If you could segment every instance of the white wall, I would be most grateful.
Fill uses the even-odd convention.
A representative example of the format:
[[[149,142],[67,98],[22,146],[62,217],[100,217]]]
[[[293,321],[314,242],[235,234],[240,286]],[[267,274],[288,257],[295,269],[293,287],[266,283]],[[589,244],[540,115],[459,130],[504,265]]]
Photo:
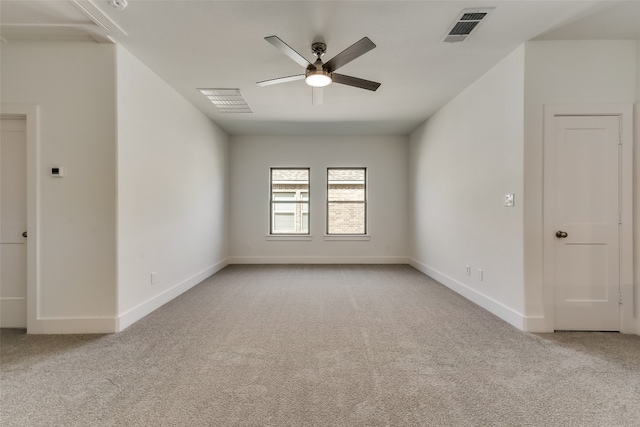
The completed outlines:
[[[637,101],[636,90],[638,75],[636,55],[636,42],[632,40],[617,41],[546,41],[528,42],[525,46],[525,149],[524,187],[526,194],[524,217],[525,221],[525,252],[526,315],[534,320],[528,329],[532,331],[548,330],[553,327],[544,320],[543,269],[542,261],[543,227],[543,105],[548,104],[632,104]],[[636,172],[636,203],[639,196],[638,174]],[[636,273],[640,267],[636,251]],[[636,294],[638,291],[638,281],[636,281]]]
[[[408,158],[406,137],[365,136],[325,137],[303,136],[233,136],[230,143],[231,197],[230,201],[231,217],[231,263],[344,263],[403,263],[407,261],[407,176]],[[328,241],[324,239],[326,224],[326,167],[368,167],[368,241]],[[266,239],[269,229],[269,179],[270,167],[310,167],[310,227],[312,240],[298,241],[271,241]]]
[[[225,266],[228,253],[228,183],[228,136],[185,99],[122,47],[117,48],[118,89],[117,94],[118,116],[118,297],[119,329],[124,328]],[[151,272],[156,272],[156,284],[151,284]]]
[[[36,178],[38,227],[29,231],[29,243],[39,243],[39,257],[37,290],[38,300],[36,318],[29,321],[30,333],[51,332],[100,332],[113,327],[116,312],[115,171],[116,152],[115,121],[115,46],[83,42],[10,42],[1,44],[1,103],[6,104],[39,104],[39,133]],[[49,175],[50,166],[63,166],[67,172],[65,178],[54,178]]]
[[[523,318],[523,202],[522,168],[523,164],[524,48],[520,47],[441,109],[411,135],[410,153],[411,213],[410,228],[412,265],[514,325],[522,328]],[[503,196],[508,193],[515,193],[515,207],[503,207]],[[465,265],[471,265],[471,276],[466,276]],[[483,269],[483,280],[479,281],[477,269]]]

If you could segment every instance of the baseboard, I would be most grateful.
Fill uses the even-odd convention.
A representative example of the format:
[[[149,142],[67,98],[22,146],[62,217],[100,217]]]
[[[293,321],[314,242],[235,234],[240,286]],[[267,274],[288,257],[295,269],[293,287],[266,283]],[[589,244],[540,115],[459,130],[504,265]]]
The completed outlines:
[[[523,330],[527,332],[536,333],[550,333],[554,332],[553,326],[549,327],[548,323],[545,318],[541,316],[535,317],[525,317],[524,322],[524,326]]]
[[[520,330],[525,330],[525,317],[521,314],[510,308],[477,291],[434,269],[411,258],[409,264],[418,270],[459,294]]]
[[[410,260],[406,257],[400,256],[390,256],[386,257],[372,256],[304,256],[249,256],[247,257],[229,257],[229,264],[408,264]]]
[[[27,334],[104,334],[116,332],[117,320],[115,317],[94,317],[90,318],[39,318],[33,322],[28,322]]]
[[[131,325],[188,290],[222,269],[229,264],[229,260],[225,259],[196,274],[182,282],[145,301],[137,306],[118,316],[117,326],[116,331],[122,331]]]
[[[0,327],[5,328],[27,328],[27,312],[26,297],[5,297],[0,299]]]

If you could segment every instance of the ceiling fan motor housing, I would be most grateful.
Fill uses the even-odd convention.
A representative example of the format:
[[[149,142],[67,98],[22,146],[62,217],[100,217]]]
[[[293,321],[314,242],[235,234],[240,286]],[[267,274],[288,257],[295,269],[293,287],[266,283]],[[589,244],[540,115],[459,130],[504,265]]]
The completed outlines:
[[[305,74],[305,80],[307,84],[313,87],[323,87],[332,83],[332,76],[331,72],[327,71],[323,68],[323,61],[320,59],[324,54],[326,50],[326,44],[321,42],[316,42],[311,45],[312,52],[316,55],[317,59],[314,64],[310,64],[307,68]]]
[[[326,44],[321,42],[314,42],[311,47],[313,54],[317,56],[319,58],[325,54],[326,50]]]

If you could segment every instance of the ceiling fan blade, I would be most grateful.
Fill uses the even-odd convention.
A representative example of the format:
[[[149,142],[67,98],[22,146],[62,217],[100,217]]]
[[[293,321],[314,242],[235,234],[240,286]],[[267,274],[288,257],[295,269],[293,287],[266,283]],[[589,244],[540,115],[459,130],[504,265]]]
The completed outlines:
[[[276,48],[289,57],[297,63],[305,68],[312,64],[300,54],[297,52],[278,37],[274,35],[274,36],[265,37],[265,40],[272,44]]]
[[[341,74],[333,73],[332,75],[332,79],[334,83],[338,83],[372,91],[376,91],[382,83],[379,83],[367,80],[349,76]]]
[[[266,86],[283,83],[299,80],[301,80],[305,79],[305,75],[303,74],[299,74],[301,75],[296,75],[278,78],[262,81],[255,83],[259,86]]]
[[[327,71],[332,72],[343,66],[376,47],[376,46],[368,37],[364,37],[334,57],[323,65],[323,69]]]
[[[323,104],[323,88],[321,87],[313,87],[312,90],[312,105],[319,105]]]

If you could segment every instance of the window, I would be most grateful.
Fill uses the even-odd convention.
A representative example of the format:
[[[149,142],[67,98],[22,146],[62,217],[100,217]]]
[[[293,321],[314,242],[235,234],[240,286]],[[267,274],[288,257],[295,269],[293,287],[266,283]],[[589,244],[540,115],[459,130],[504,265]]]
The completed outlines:
[[[289,169],[281,168],[271,168],[271,175],[270,179],[271,185],[270,210],[270,234],[309,234],[309,168],[293,168]]]
[[[366,234],[366,213],[367,209],[366,190],[366,168],[327,168],[327,235],[349,235]]]

